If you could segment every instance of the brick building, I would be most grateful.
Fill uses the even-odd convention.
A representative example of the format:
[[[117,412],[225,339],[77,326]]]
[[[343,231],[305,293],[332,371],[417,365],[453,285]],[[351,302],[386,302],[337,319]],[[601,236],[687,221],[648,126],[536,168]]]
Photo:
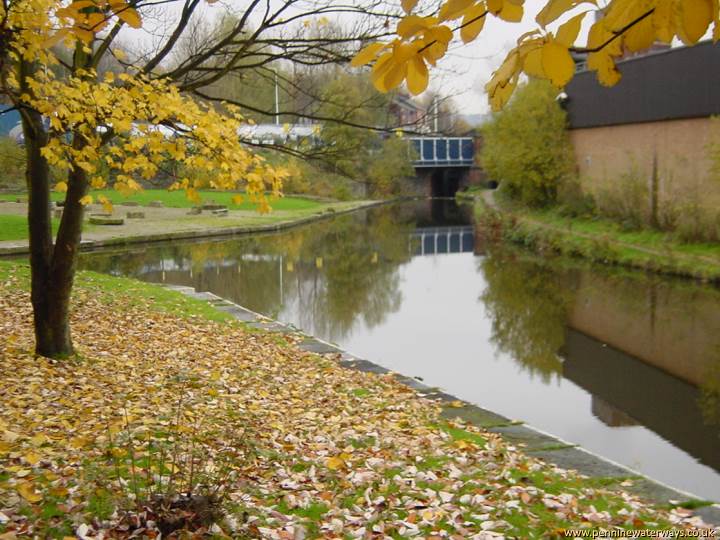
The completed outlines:
[[[615,87],[607,88],[600,85],[592,72],[580,71],[566,88],[567,99],[565,106],[568,112],[571,138],[583,187],[591,193],[631,175],[647,180],[650,193],[656,192],[655,205],[690,189],[701,190],[708,203],[720,209],[720,183],[712,180],[708,145],[720,132],[720,121],[711,118],[720,114],[720,45],[704,42],[692,47],[684,47],[646,53],[617,63],[623,78]]]

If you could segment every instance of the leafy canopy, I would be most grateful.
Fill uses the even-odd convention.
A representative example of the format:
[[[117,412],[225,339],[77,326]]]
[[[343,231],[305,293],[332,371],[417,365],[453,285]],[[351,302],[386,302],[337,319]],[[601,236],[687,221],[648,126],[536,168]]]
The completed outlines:
[[[512,101],[488,123],[482,128],[483,142],[480,158],[483,167],[492,178],[501,182],[501,189],[509,196],[531,206],[545,206],[554,202],[561,184],[572,175],[574,167],[574,157],[571,144],[566,130],[566,114],[557,103],[553,86],[548,81],[532,80],[527,84],[521,85]]]
[[[623,53],[644,50],[656,42],[671,43],[676,37],[688,45],[696,44],[712,26],[714,42],[720,38],[719,4],[717,0],[610,0],[606,7],[599,7],[596,0],[547,0],[535,19],[540,27],[522,35],[485,87],[492,108],[497,111],[509,101],[522,73],[537,78],[546,79],[559,88],[567,84],[574,74],[575,66],[571,52],[588,53],[587,67],[595,72],[601,84],[612,87],[621,77],[615,63]],[[482,30],[488,15],[509,22],[519,22],[524,15],[523,0],[443,0],[438,9],[426,14],[416,0],[400,0],[405,13],[396,26],[397,37],[392,42],[374,42],[362,49],[351,61],[355,68],[373,62],[371,79],[378,90],[389,91],[406,81],[408,90],[415,95],[423,92],[429,83],[428,66],[434,66],[446,53],[450,43],[456,35],[465,43],[475,40]],[[598,13],[584,43],[577,44],[583,19]],[[437,4],[428,2],[428,11]]]
[[[168,79],[153,74],[152,78],[135,70],[117,75],[110,72],[100,76],[90,60],[97,52],[89,45],[109,24],[114,32],[125,25],[137,28],[143,23],[136,10],[122,0],[77,0],[69,4],[52,0],[18,0],[5,9],[5,24],[13,39],[5,52],[16,68],[6,71],[3,82],[4,92],[12,97],[21,111],[26,108],[42,114],[49,122],[48,141],[41,150],[44,158],[60,173],[81,170],[88,176],[92,188],[103,189],[112,177],[115,189],[127,195],[141,189],[138,178],[152,179],[170,159],[186,168],[213,171],[213,175],[192,179],[177,177],[173,188],[186,190],[189,199],[197,201],[199,188],[232,189],[243,187],[251,201],[258,203],[261,210],[269,209],[265,193],[279,194],[286,172],[267,164],[263,157],[252,153],[240,143],[238,131],[244,119],[237,108],[230,105],[211,107],[184,94]],[[55,44],[74,51],[74,70],[64,74]],[[55,187],[56,191],[67,191],[68,183],[60,180]],[[80,202],[85,205],[93,202],[93,195],[85,195]],[[110,209],[111,203],[102,195],[98,200]]]

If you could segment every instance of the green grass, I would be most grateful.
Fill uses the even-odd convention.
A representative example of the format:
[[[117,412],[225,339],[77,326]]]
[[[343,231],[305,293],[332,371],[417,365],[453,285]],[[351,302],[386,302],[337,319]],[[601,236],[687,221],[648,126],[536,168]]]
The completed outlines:
[[[28,238],[28,225],[26,216],[10,215],[0,215],[0,241],[13,240],[20,240]],[[55,234],[59,223],[58,220],[52,220],[53,235]]]
[[[596,218],[569,217],[561,215],[555,208],[550,210],[538,211],[524,210],[523,214],[530,218],[546,224],[572,231],[598,236],[607,235],[615,241],[636,245],[650,249],[661,251],[669,250],[690,255],[717,258],[720,262],[720,244],[706,243],[686,243],[678,241],[670,234],[665,232],[645,229],[637,230],[624,230],[619,224],[608,219]]]
[[[89,271],[81,271],[77,274],[72,297],[80,301],[85,297],[92,296],[111,306],[124,305],[146,305],[156,311],[168,313],[187,318],[194,318],[219,322],[235,321],[234,317],[227,313],[216,309],[207,302],[188,297],[181,293],[155,284],[151,284],[128,278],[112,276]],[[29,291],[29,266],[21,261],[0,261],[0,281],[7,280],[11,275],[17,277],[22,288]]]
[[[660,273],[683,276],[712,281],[720,281],[720,245],[707,243],[682,243],[670,234],[651,230],[625,230],[618,224],[608,219],[596,218],[569,217],[561,215],[556,209],[544,210],[533,210],[505,203],[500,206],[499,212],[487,207],[485,202],[477,200],[476,212],[480,221],[494,222],[493,228],[498,226],[505,240],[541,252],[551,251],[566,255],[585,258],[595,262],[632,267]]]
[[[96,199],[101,195],[106,197],[114,204],[120,204],[124,202],[135,202],[142,206],[146,206],[153,201],[162,201],[166,207],[181,208],[187,208],[197,205],[188,199],[184,191],[171,191],[159,189],[149,189],[141,191],[127,197],[112,189],[91,191],[91,195]],[[209,191],[199,191],[203,202],[213,202],[225,205],[230,209],[237,210],[254,210],[257,206],[245,199],[239,206],[231,200],[239,194],[235,192]],[[322,205],[318,201],[297,197],[284,197],[270,202],[271,207],[275,210],[292,210],[309,209]],[[0,194],[0,200],[13,201],[26,198],[25,194]],[[56,201],[63,200],[65,195],[61,193],[51,193],[52,200]]]

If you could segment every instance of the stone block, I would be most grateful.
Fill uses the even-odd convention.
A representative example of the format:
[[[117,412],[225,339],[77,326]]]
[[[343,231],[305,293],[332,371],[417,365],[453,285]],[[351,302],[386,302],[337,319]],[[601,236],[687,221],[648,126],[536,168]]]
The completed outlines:
[[[111,225],[115,226],[124,224],[124,218],[118,217],[114,217],[110,215],[106,214],[91,214],[89,220],[90,224],[107,226]]]
[[[210,201],[202,205],[202,209],[205,210],[215,211],[218,210],[227,210],[227,206]]]
[[[145,219],[145,212],[139,211],[130,211],[126,213],[126,217],[129,219]]]
[[[162,208],[165,206],[164,205],[163,201],[159,201],[158,200],[154,201],[151,201],[148,205],[149,207],[156,208]]]

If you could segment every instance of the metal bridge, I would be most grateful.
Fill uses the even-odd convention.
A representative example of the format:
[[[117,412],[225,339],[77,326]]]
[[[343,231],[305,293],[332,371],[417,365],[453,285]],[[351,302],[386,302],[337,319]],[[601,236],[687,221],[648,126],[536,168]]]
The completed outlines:
[[[469,137],[413,137],[408,139],[415,151],[417,157],[413,161],[413,165],[417,168],[446,167],[471,167],[474,163],[475,146],[473,138]]]

